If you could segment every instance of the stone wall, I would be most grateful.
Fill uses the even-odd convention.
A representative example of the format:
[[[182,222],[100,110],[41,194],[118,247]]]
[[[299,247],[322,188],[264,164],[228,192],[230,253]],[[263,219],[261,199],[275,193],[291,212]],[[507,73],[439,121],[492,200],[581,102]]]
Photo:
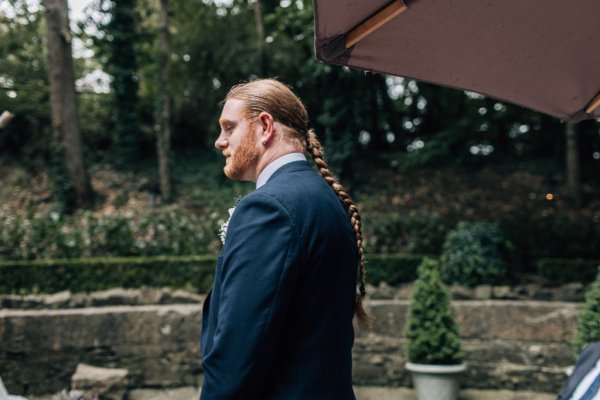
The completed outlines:
[[[202,378],[199,349],[199,338],[201,319],[201,304],[186,304],[111,306],[65,309],[0,309],[0,375],[11,393],[53,393],[67,387],[78,364],[83,363],[100,367],[127,368],[130,374],[129,383],[132,388],[197,386]],[[454,305],[468,366],[464,387],[522,390],[556,393],[565,379],[564,369],[573,363],[571,341],[575,328],[578,303],[560,302],[486,300],[482,301],[454,301]],[[408,300],[370,300],[368,307],[376,318],[376,324],[371,332],[357,332],[354,354],[354,380],[357,385],[410,386],[410,378],[404,369],[403,332],[408,306]]]
[[[518,301],[487,300],[483,301],[454,301],[453,304],[468,368],[464,386],[471,388],[487,388],[536,391],[557,393],[565,378],[565,369],[574,362],[571,344],[576,325],[576,316],[579,304],[562,302]],[[369,303],[369,307],[377,322],[371,332],[358,334],[355,346],[355,382],[360,385],[399,386],[410,386],[410,377],[404,369],[404,339],[402,335],[408,310],[408,300],[376,300]]]

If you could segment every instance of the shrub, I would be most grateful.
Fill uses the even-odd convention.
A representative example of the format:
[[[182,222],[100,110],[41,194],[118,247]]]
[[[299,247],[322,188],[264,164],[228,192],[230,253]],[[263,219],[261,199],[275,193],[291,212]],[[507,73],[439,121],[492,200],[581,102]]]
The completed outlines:
[[[0,212],[0,257],[8,259],[66,258],[89,257],[138,256],[205,254],[221,247],[218,237],[219,214],[215,213],[204,215],[195,215],[174,206],[148,210],[142,209],[132,212],[118,212],[102,215],[84,211],[72,216],[68,216],[55,212],[37,216],[14,216]]]
[[[585,302],[578,316],[578,324],[574,340],[575,353],[578,354],[587,343],[592,342],[600,341],[600,266],[597,269],[597,274],[595,279],[586,293],[585,298]]]
[[[137,257],[37,260],[0,261],[0,293],[16,293],[20,294],[39,293],[52,293],[67,290],[74,292],[86,292],[110,289],[116,287],[135,288],[144,286],[157,287],[168,287],[176,289],[184,289],[201,293],[205,292],[212,286],[216,256],[195,256],[173,257],[159,256],[157,257]]]
[[[404,254],[372,254],[366,256],[367,280],[369,284],[377,285],[381,282],[385,282],[391,285],[397,285],[414,281],[417,276],[417,268],[425,256],[424,255]]]
[[[586,213],[567,213],[560,210],[547,214],[537,215],[530,210],[522,209],[504,216],[500,222],[500,227],[510,241],[515,244],[515,254],[523,266],[530,267],[535,267],[536,260],[543,258],[581,258],[596,259],[600,258],[600,222],[597,217],[591,217]]]
[[[406,346],[406,353],[410,362],[422,364],[440,364],[444,365],[461,364],[463,356],[457,328],[451,306],[451,298],[439,275],[438,262],[429,258],[425,258],[418,268],[418,275],[412,295],[405,333],[407,341]]]
[[[473,286],[480,284],[497,284],[502,283],[506,280],[508,273],[508,264],[505,260],[511,246],[505,239],[497,225],[487,222],[460,222],[456,229],[449,233],[444,243],[442,255],[442,275],[445,282]]]
[[[450,218],[434,213],[383,213],[379,214],[371,213],[364,213],[365,247],[368,252],[375,253],[390,253],[407,252],[419,254],[440,254],[444,239],[454,223]]]
[[[537,266],[538,274],[546,280],[549,284],[556,285],[564,284],[570,282],[580,282],[585,284],[594,281],[597,271],[597,266],[600,265],[600,260],[566,259],[547,258],[538,261]]]

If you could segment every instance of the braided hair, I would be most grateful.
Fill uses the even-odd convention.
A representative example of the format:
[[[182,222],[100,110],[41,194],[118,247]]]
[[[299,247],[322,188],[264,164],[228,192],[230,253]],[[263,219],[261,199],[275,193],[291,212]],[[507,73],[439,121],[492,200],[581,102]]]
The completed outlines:
[[[225,100],[234,99],[242,100],[244,104],[243,112],[247,118],[255,118],[262,112],[267,112],[271,114],[274,120],[280,123],[284,132],[283,139],[294,145],[298,150],[308,152],[312,157],[320,174],[335,192],[347,211],[354,231],[358,254],[359,272],[358,292],[356,299],[355,311],[358,322],[361,326],[368,328],[372,325],[373,319],[366,311],[363,303],[366,292],[365,285],[366,273],[363,249],[362,226],[361,219],[358,209],[345,189],[330,170],[325,160],[323,148],[314,131],[308,128],[308,114],[304,105],[298,97],[284,84],[274,79],[261,79],[234,86],[228,93]]]

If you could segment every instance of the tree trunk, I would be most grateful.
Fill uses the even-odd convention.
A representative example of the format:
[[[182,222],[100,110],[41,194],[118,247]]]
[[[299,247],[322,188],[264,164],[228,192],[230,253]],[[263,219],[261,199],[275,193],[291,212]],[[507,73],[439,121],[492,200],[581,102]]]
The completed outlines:
[[[566,140],[566,160],[567,186],[569,195],[573,200],[576,206],[580,207],[582,203],[582,186],[580,172],[580,168],[577,132],[575,128],[575,124],[571,122],[567,122],[565,126]]]
[[[89,178],[84,165],[82,142],[80,133],[75,88],[70,28],[69,28],[67,0],[44,0],[47,30],[48,72],[50,87],[50,95],[54,140],[62,154],[69,184],[69,190],[72,202],[75,207],[83,207],[92,198],[92,191]]]
[[[261,76],[264,75],[266,67],[266,62],[264,48],[265,37],[264,36],[264,24],[263,17],[262,13],[261,0],[255,0],[254,5],[255,22],[256,26],[257,38],[257,52],[259,63],[259,71]]]
[[[159,165],[159,174],[161,197],[163,201],[169,201],[171,197],[170,158],[171,154],[170,143],[171,132],[170,131],[170,106],[169,53],[168,12],[168,0],[160,0],[160,22],[159,33],[160,51],[159,70],[160,79],[158,87],[157,106],[157,115],[158,119],[157,130],[157,146]]]

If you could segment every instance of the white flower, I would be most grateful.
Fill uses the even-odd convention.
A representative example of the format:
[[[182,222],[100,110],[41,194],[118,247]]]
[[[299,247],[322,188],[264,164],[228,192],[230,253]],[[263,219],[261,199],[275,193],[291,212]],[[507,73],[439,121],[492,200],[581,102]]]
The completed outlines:
[[[219,234],[219,236],[224,246],[227,232],[228,225],[232,215],[235,209],[235,207],[233,207],[228,209],[229,216],[228,220],[222,223],[220,227]]]

